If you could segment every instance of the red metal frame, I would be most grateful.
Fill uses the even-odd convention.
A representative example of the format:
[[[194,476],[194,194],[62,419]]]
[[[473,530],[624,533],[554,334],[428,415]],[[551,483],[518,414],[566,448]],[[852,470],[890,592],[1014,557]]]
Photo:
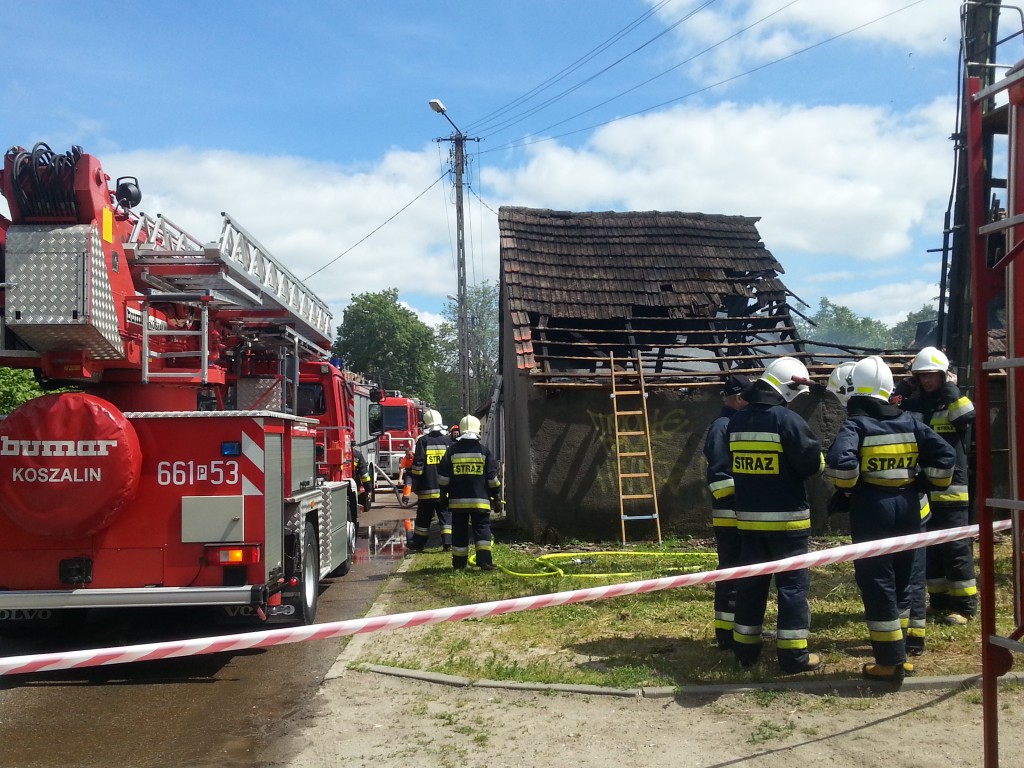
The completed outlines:
[[[1024,312],[1018,311],[1017,300],[1023,296],[1015,258],[1022,250],[1017,218],[1024,210],[1024,129],[1022,105],[1008,104],[1008,126],[1007,217],[1000,223],[988,221],[987,201],[989,186],[985,160],[985,129],[983,121],[986,100],[1010,85],[1005,80],[982,91],[980,78],[972,77],[966,81],[968,182],[972,285],[972,347],[975,407],[980,416],[976,423],[976,486],[979,528],[979,582],[982,677],[984,768],[998,768],[998,678],[1009,671],[1013,663],[1012,651],[1024,651],[1024,646],[1015,641],[1024,633],[1020,601],[1024,595],[1020,569],[1015,567],[1015,630],[1007,637],[997,636],[993,522],[995,509],[1009,509],[1013,520],[1014,563],[1018,564],[1021,550],[1020,518],[1023,479],[1017,469],[1018,446],[1024,445],[1024,423],[1016,417],[1019,397],[1024,396]],[[1013,499],[993,499],[992,450],[991,400],[989,371],[1007,369],[1010,479]],[[1004,288],[999,271],[1006,270],[1006,361],[990,361],[988,353],[988,304]],[[1006,232],[1006,254],[989,266],[988,235],[996,232]]]

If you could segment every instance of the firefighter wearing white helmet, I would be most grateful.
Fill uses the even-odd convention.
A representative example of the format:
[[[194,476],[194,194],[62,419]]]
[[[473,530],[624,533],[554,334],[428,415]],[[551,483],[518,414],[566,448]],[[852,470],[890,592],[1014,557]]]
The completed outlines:
[[[792,402],[800,394],[808,392],[810,380],[807,369],[803,363],[793,357],[783,357],[775,360],[768,365],[759,380],[766,382],[778,393],[782,396],[786,403]]]
[[[975,420],[975,409],[970,399],[962,394],[949,375],[949,361],[945,354],[934,347],[926,347],[916,355],[911,368],[917,387],[916,392],[902,401],[901,407],[930,426],[949,443],[956,453],[956,464],[951,485],[947,489],[930,492],[931,519],[927,527],[929,531],[968,525],[969,519],[968,465],[965,447],[968,430]],[[965,624],[977,614],[978,606],[973,540],[969,538],[928,547],[926,553],[926,577],[930,611],[944,623]]]
[[[934,347],[925,347],[916,354],[911,366],[911,370],[914,374],[928,372],[937,372],[948,373],[949,367],[948,357],[942,352]]]
[[[852,394],[853,387],[850,375],[855,365],[855,361],[844,361],[836,366],[830,374],[826,386],[827,390],[833,393],[843,406],[847,405],[849,399]]]
[[[752,564],[807,554],[810,529],[810,512],[804,485],[805,480],[821,473],[823,466],[821,444],[803,419],[785,406],[809,386],[806,366],[794,358],[784,357],[770,363],[761,377],[743,394],[749,405],[731,416],[720,452],[729,452],[714,459],[731,467],[737,528],[739,534],[742,564]],[[810,617],[808,601],[809,574],[806,568],[774,575],[778,596],[777,659],[785,674],[819,670],[824,663],[820,655],[808,652]],[[773,575],[746,577],[737,586],[732,652],[743,667],[753,666],[761,654],[763,623]]]
[[[894,380],[890,369],[879,356],[869,356],[855,364],[851,370],[849,378],[853,390],[851,396],[855,395],[866,396],[888,403],[894,387]]]
[[[826,456],[826,473],[839,491],[850,494],[850,529],[853,543],[923,532],[927,507],[922,508],[917,487],[942,489],[950,485],[956,456],[948,444],[930,428],[888,402],[894,383],[891,371],[879,356],[871,356],[857,362],[850,375],[854,390],[847,406],[848,414]],[[914,550],[855,560],[855,576],[861,595],[875,662],[862,665],[862,674],[869,679],[896,681],[913,672],[913,665],[907,662],[907,619],[914,582],[922,577],[916,570]]]
[[[459,421],[459,439],[467,438],[472,439],[479,439],[481,431],[481,424],[478,418],[472,415],[468,415]]]
[[[437,471],[441,461],[451,442],[445,431],[445,427],[440,412],[431,409],[425,412],[423,418],[425,433],[417,440],[410,472],[417,499],[417,508],[412,539],[406,549],[412,553],[422,552],[426,545],[433,520],[436,515],[440,530],[442,549],[446,551],[450,550],[452,529],[450,513],[443,502]]]
[[[501,483],[498,477],[498,465],[488,448],[480,442],[481,426],[479,419],[468,414],[459,423],[460,437],[444,455],[438,471],[442,497],[452,514],[452,567],[457,570],[465,569],[469,561],[470,533],[475,547],[476,563],[483,570],[495,570],[491,548],[490,509],[499,503]]]

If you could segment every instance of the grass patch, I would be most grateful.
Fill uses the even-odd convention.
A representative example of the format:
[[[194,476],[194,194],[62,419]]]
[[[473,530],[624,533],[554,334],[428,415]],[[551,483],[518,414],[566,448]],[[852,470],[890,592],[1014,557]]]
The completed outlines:
[[[761,662],[749,671],[735,666],[731,653],[718,650],[713,641],[713,584],[538,609],[485,618],[373,634],[358,661],[412,668],[468,677],[524,682],[587,684],[627,688],[737,682],[766,684],[783,679],[775,660],[774,642],[766,642]],[[605,555],[594,545],[580,544],[578,551],[562,550],[559,558],[541,558],[547,552],[529,545],[495,544],[494,559],[504,570],[485,572],[474,569],[452,571],[449,553],[428,552],[411,559],[405,572],[394,574],[385,598],[388,614],[503,600],[676,575],[683,571],[714,568],[714,550],[685,541],[667,541],[662,545],[631,546],[628,551]],[[827,662],[824,678],[859,678],[861,664],[872,659],[860,596],[850,562],[811,569],[811,650],[823,654]],[[980,672],[979,621],[964,627],[928,624],[927,655],[913,661],[920,675],[976,674]],[[997,630],[1004,635],[1012,630],[1012,550],[1009,536],[996,536]],[[775,590],[764,625],[775,626]],[[815,550],[847,541],[814,539]],[[758,694],[771,700],[787,694],[766,689]],[[543,573],[550,562],[557,562],[558,573]]]
[[[796,726],[792,722],[778,723],[766,720],[761,720],[753,730],[747,740],[751,744],[762,744],[770,741],[783,739],[789,736],[796,730]]]

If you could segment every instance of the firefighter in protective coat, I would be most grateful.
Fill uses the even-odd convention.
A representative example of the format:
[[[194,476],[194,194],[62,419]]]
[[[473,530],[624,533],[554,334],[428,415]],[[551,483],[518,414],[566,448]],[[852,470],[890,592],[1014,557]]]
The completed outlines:
[[[410,470],[417,499],[417,509],[412,539],[407,548],[409,552],[420,553],[424,550],[433,518],[437,516],[441,532],[442,550],[450,551],[452,534],[451,515],[443,500],[438,480],[438,468],[445,453],[451,444],[440,415],[436,410],[428,410],[424,415],[424,434],[420,436],[415,446],[413,462]]]
[[[793,357],[783,357],[771,362],[757,381],[743,394],[749,405],[732,416],[727,427],[727,443],[719,451],[727,450],[730,456],[718,458],[731,466],[734,485],[734,507],[740,540],[742,564],[754,564],[807,554],[811,519],[803,481],[823,472],[823,459],[820,442],[802,418],[785,406],[810,387],[807,368]],[[810,618],[808,569],[799,569],[774,575],[778,595],[777,656],[782,672],[792,674],[820,669],[825,663],[818,654],[808,652]],[[742,667],[754,666],[761,654],[763,622],[773,575],[747,576],[737,583],[733,652]]]
[[[976,418],[974,405],[949,378],[949,362],[944,353],[934,347],[925,347],[917,354],[911,366],[912,375],[918,386],[914,393],[902,400],[901,407],[936,431],[955,450],[956,462],[952,482],[947,489],[930,491],[931,517],[927,527],[929,531],[969,525],[968,464],[966,453],[967,431]],[[976,615],[978,607],[976,579],[972,538],[928,546],[925,558],[927,591],[931,611],[944,623],[964,625]]]
[[[353,449],[353,476],[357,486],[357,501],[362,511],[368,511],[372,503],[374,487],[370,467],[363,453],[357,449]]]
[[[455,570],[465,569],[468,564],[471,528],[475,549],[477,566],[484,570],[495,570],[491,548],[490,511],[500,503],[500,482],[497,462],[487,447],[480,442],[481,424],[475,416],[467,415],[460,422],[460,437],[443,457],[438,473],[443,500],[447,503],[452,515],[452,565]]]
[[[922,508],[918,489],[945,489],[951,481],[956,455],[950,446],[933,430],[889,403],[894,381],[890,370],[881,358],[873,355],[858,362],[851,375],[855,391],[848,404],[848,418],[842,425],[826,457],[826,473],[839,491],[850,494],[850,530],[853,543],[923,532],[927,507]],[[854,563],[856,580],[861,594],[875,662],[863,665],[862,672],[867,679],[898,681],[914,670],[908,662],[904,621],[915,576],[915,549],[858,559]]]
[[[747,405],[741,394],[751,386],[749,378],[741,374],[733,374],[726,378],[721,391],[723,406],[719,416],[710,424],[704,446],[704,455],[708,462],[706,477],[712,497],[712,524],[715,537],[719,569],[732,567],[740,564],[740,544],[733,507],[734,486],[727,447],[727,426],[732,415]],[[714,626],[717,645],[721,650],[731,649],[734,622],[736,579],[715,582],[714,611]]]

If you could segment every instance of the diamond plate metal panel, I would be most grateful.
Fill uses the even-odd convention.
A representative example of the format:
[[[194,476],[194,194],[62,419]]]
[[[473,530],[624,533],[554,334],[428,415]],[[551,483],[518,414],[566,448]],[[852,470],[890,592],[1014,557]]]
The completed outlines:
[[[118,319],[98,229],[94,224],[67,226],[10,226],[7,235],[6,258],[7,280],[14,285],[6,291],[6,325],[37,352],[64,351],[87,351],[96,360],[123,359],[124,352],[118,329]]]
[[[265,377],[241,378],[236,385],[236,407],[240,410],[250,410],[257,409],[262,410],[279,411],[283,410],[283,394],[282,383],[275,378]]]

